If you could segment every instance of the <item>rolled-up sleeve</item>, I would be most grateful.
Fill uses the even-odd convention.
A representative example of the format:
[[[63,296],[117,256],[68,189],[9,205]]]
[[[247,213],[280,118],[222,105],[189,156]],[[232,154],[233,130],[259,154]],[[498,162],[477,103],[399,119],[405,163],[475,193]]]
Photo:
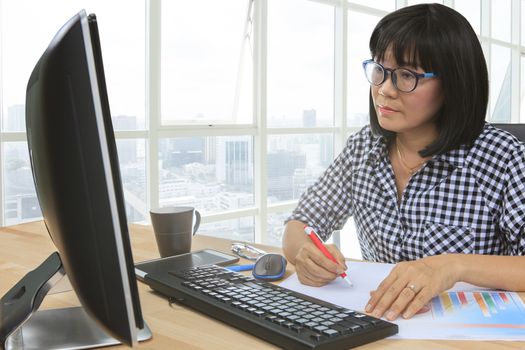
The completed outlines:
[[[292,220],[297,220],[305,223],[314,228],[321,238],[325,240],[329,238],[333,231],[341,229],[353,211],[351,197],[351,183],[350,179],[351,169],[351,159],[353,152],[352,136],[348,141],[344,149],[334,161],[313,185],[307,189],[300,199],[298,205],[291,215],[285,222]]]
[[[505,236],[504,239],[508,245],[508,250],[513,255],[525,255],[525,146],[522,146],[515,151],[506,173],[505,178],[505,188],[501,208],[501,213],[499,225],[502,232]]]

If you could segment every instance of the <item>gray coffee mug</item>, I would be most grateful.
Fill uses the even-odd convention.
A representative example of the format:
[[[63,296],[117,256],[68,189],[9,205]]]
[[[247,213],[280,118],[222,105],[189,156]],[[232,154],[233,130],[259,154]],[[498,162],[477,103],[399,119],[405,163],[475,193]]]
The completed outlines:
[[[150,211],[151,222],[153,227],[160,256],[164,257],[186,253],[191,251],[192,236],[196,233],[199,227],[201,218],[200,213],[192,207],[164,207],[159,209]]]

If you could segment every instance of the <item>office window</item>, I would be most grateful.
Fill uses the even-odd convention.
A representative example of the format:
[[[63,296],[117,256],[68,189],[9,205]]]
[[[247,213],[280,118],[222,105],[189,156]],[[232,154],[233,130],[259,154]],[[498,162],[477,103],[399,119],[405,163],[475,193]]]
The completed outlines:
[[[510,42],[511,38],[511,28],[510,24],[511,10],[511,0],[498,0],[497,2],[493,2],[491,8],[491,38],[503,41]]]
[[[3,144],[2,160],[3,178],[4,185],[3,190],[5,199],[4,204],[4,209],[5,225],[9,225],[41,219],[42,215],[37,199],[29,160],[29,156],[27,142],[7,142]]]
[[[25,90],[31,69],[60,26],[83,6],[98,16],[110,106],[115,130],[128,217],[130,222],[148,221],[147,211],[150,206],[193,205],[204,215],[201,233],[280,245],[282,223],[292,210],[303,191],[314,182],[344,147],[346,137],[368,123],[368,86],[360,62],[369,57],[368,42],[370,34],[381,17],[394,9],[401,1],[275,0],[134,1],[91,1],[87,4],[81,0],[17,1],[0,0],[0,85],[0,113],[3,175],[0,179],[3,198],[1,223],[5,225],[40,218],[27,157],[25,130]],[[490,104],[486,119],[497,121],[517,120],[512,111],[525,115],[521,98],[525,93],[525,59],[518,55],[524,48],[509,40],[521,34],[521,43],[525,42],[525,25],[512,26],[511,0],[483,2],[476,0],[447,0],[469,20],[485,48],[490,69]],[[350,256],[357,245],[353,226],[350,220],[342,231],[341,243]],[[161,36],[152,49],[146,44],[146,23],[160,23]],[[151,86],[160,87],[159,100],[148,100],[150,120],[146,120],[146,97]],[[514,79],[520,79],[521,97],[510,100]],[[259,72],[266,89],[258,90],[253,71]],[[160,78],[148,76],[147,63],[152,64],[152,71],[160,71]],[[344,85],[335,79],[345,68]],[[520,73],[512,71],[517,66],[513,59],[519,59]],[[341,18],[348,25],[342,33]],[[340,51],[342,41],[346,43],[346,52]],[[254,56],[256,48],[262,48],[261,55]],[[254,36],[257,28],[264,35]],[[520,11],[525,14],[524,0]]]
[[[525,69],[523,68],[521,69],[520,90],[520,97],[521,95],[520,102],[520,119],[521,121],[525,121]],[[520,65],[521,67],[525,67],[525,57],[521,55],[520,61]]]
[[[268,140],[267,167],[268,171],[268,177],[267,181],[268,185],[268,204],[298,199],[308,186],[312,185],[323,172],[333,159],[333,136],[330,134],[301,134],[297,135],[269,135]]]
[[[480,23],[481,17],[480,0],[454,0],[454,8],[464,16],[469,22],[475,31],[479,36],[480,32]]]
[[[395,10],[396,2],[395,0],[377,0],[373,1],[365,0],[352,0],[347,2],[350,4],[354,4],[371,7],[390,12]]]
[[[347,86],[347,125],[350,127],[360,127],[367,124],[369,119],[369,97],[370,85],[365,77],[362,66],[363,61],[371,58],[369,47],[369,39],[380,17],[369,15],[354,11],[348,11],[348,41]]]
[[[520,36],[521,46],[525,45],[525,0],[521,0],[521,5],[520,3],[521,9],[521,19],[520,17],[521,23],[520,27],[521,29],[521,34]],[[523,65],[520,66],[523,67]]]
[[[2,128],[2,132],[18,132],[25,133],[25,96],[26,86],[33,68],[59,28],[85,5],[82,1],[69,1],[53,0],[44,2],[35,0],[20,1],[0,1],[1,45],[0,52],[2,93],[0,97]],[[89,3],[86,11],[97,15],[99,26],[109,100],[115,130],[133,130],[145,128],[144,39],[145,31],[144,4],[140,2],[128,2],[121,0],[108,2],[97,0]],[[28,151],[25,134],[10,137],[20,141],[4,143],[2,163],[4,167],[3,189],[5,198],[4,209],[4,225],[14,224],[19,222],[38,219],[41,215],[36,196],[28,158]],[[142,214],[128,217],[129,221],[144,220],[145,208]],[[122,17],[122,9],[125,5],[127,15]],[[145,174],[145,165],[143,161],[141,171]],[[143,187],[142,196],[145,205],[145,195]],[[142,158],[144,158],[144,146],[142,146]],[[130,165],[120,164],[125,168]],[[124,183],[125,192],[128,187]]]
[[[340,231],[340,243],[344,250],[345,257],[356,259],[362,259],[362,255],[360,247],[353,217],[350,217],[344,227]]]
[[[161,124],[166,125],[195,123],[210,124],[222,123],[237,124],[248,124],[253,122],[252,101],[252,50],[250,1],[232,0],[225,1],[206,0],[202,1],[162,1],[162,28],[161,77],[162,86],[161,101],[162,111]]]
[[[334,66],[334,7],[322,4],[300,0],[269,0],[268,5],[268,57],[267,94],[268,98],[267,113],[267,123],[269,127],[304,127],[333,126]]]
[[[430,3],[438,3],[443,4],[443,0],[438,1],[430,0],[408,0],[407,3],[408,6],[419,4]]]
[[[3,79],[3,107],[2,130],[11,132],[16,131],[25,131],[25,94],[27,82],[35,64],[59,28],[70,18],[87,5],[79,0],[73,1],[53,0],[44,2],[36,0],[2,1],[2,10],[0,16],[2,27],[2,46],[1,55]],[[144,109],[144,32],[144,4],[138,1],[128,2],[123,0],[113,1],[91,0],[85,11],[98,15],[99,27],[111,111],[113,116],[128,117],[126,123],[115,123],[116,128],[123,126],[127,129],[145,129]],[[122,15],[122,7],[126,7],[126,16]]]
[[[270,213],[268,216],[268,222],[267,239],[266,243],[270,245],[281,246],[284,227],[283,224],[286,219],[291,215],[291,211],[280,212]]]
[[[20,131],[25,131],[25,91],[32,69],[58,29],[64,22],[68,18],[78,11],[77,7],[67,2],[62,5],[66,5],[58,9],[57,1],[45,2],[35,0],[22,2],[16,1],[2,1],[2,10],[0,14],[0,19],[2,34],[2,47],[0,51],[2,66],[2,93],[3,107],[2,130],[11,132]],[[54,2],[57,11],[46,11]]]
[[[496,122],[509,122],[511,119],[511,108],[510,104],[511,94],[511,68],[510,63],[511,49],[497,44],[492,44],[491,47],[490,76],[490,115],[489,120]]]
[[[254,232],[254,216],[249,216],[247,217],[242,217],[234,219],[217,221],[213,222],[214,223],[201,224],[197,234],[229,239],[233,240],[254,242],[255,233]]]
[[[98,17],[102,54],[104,61],[105,75],[114,130],[142,130],[146,129],[145,110],[145,26],[144,3],[140,1],[128,1],[122,0],[112,1],[96,0],[84,5],[89,13],[95,13]]]
[[[142,139],[116,139],[117,145],[121,176],[126,208],[127,218],[129,222],[140,222],[148,220],[148,207],[146,189],[146,142]]]
[[[159,172],[160,176],[159,195],[160,207],[183,205],[195,206],[203,214],[208,214],[245,208],[254,206],[253,189],[253,141],[251,137],[245,136],[229,137],[194,137],[161,139],[159,143]]]

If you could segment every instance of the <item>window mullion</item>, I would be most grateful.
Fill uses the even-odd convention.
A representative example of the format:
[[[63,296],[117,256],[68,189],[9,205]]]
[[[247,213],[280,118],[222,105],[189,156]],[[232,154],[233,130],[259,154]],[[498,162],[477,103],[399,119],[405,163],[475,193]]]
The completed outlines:
[[[254,242],[265,242],[267,235],[267,165],[266,159],[267,147],[267,51],[267,0],[254,0],[254,97],[254,113],[256,118],[257,128],[258,132],[255,137],[254,148],[254,190],[255,204],[259,209],[259,215],[255,216]]]
[[[3,163],[4,149],[4,141],[3,132],[0,132],[0,164],[2,164],[2,168],[0,172],[0,227],[5,226],[5,212],[4,208],[6,197],[5,199],[4,168]],[[3,130],[4,113],[3,102],[3,56],[4,55],[0,54],[0,130]],[[0,22],[0,53],[3,52],[3,37],[4,29],[1,20]],[[0,0],[0,14],[2,13],[3,1],[4,0]]]
[[[347,123],[347,106],[346,102],[347,86],[347,20],[348,16],[346,6],[344,5],[335,7],[334,44],[334,122],[337,132],[334,133],[335,138],[334,143],[334,155],[340,151],[345,141],[345,130]]]
[[[160,123],[161,112],[161,0],[146,0],[146,105],[145,113],[149,127],[149,141],[147,144],[147,153],[148,157],[147,168],[147,188],[149,189],[147,197],[148,207],[151,209],[158,208],[159,204],[159,182],[158,155],[158,131]]]
[[[481,0],[481,7],[480,14],[481,12],[480,27],[480,35],[481,45],[487,62],[488,76],[491,77],[491,13],[491,0]],[[487,109],[487,117],[490,117],[490,107],[492,102],[489,95],[489,99]]]
[[[521,56],[520,52],[521,48],[521,0],[512,0],[511,5],[511,40],[512,44],[511,57],[511,70],[512,74],[510,75],[511,83],[511,122],[516,123],[520,123],[520,116],[521,92],[520,85],[521,73],[520,66]]]
[[[334,22],[334,83],[334,124],[337,131],[333,133],[334,141],[334,146],[333,153],[335,157],[342,149],[345,143],[347,120],[347,52],[348,12],[345,1],[341,5],[334,8],[335,15]],[[332,236],[333,242],[336,246],[340,247],[340,232],[336,231]]]

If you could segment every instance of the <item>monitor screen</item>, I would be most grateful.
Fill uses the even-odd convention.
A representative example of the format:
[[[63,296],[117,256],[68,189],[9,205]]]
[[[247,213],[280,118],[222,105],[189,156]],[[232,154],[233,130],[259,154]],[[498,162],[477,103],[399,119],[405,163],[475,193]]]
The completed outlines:
[[[81,11],[71,19],[59,30],[34,68],[27,86],[26,101],[26,120],[28,144],[33,175],[39,202],[49,234],[58,250],[65,272],[85,311],[109,335],[128,345],[136,344],[138,331],[144,327],[134,270],[116,147],[108,102],[96,17]]]

